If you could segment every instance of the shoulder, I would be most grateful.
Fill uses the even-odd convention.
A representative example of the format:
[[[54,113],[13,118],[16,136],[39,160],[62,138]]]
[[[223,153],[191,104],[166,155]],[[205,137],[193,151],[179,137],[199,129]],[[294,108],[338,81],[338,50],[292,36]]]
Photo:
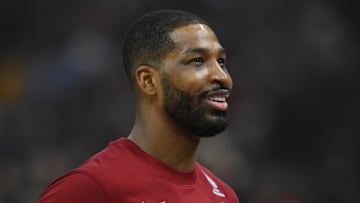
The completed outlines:
[[[85,173],[77,171],[72,171],[54,181],[42,194],[39,199],[39,203],[68,202],[66,203],[85,202],[91,203],[100,202],[107,202],[107,198],[105,193],[103,189],[100,185],[97,180]]]
[[[219,196],[227,196],[235,203],[239,203],[238,197],[234,190],[225,182],[214,174],[214,173],[207,168],[202,165],[198,163],[197,163],[196,167],[199,169],[204,176],[207,182],[213,187],[213,191],[214,193],[218,193]]]
[[[104,149],[90,158],[80,166],[68,172],[64,175],[54,181],[48,186],[40,197],[39,203],[62,202],[70,202],[68,203],[77,202],[107,202],[107,198],[111,197],[111,188],[115,181],[118,183],[126,182],[126,173],[130,170],[125,167],[128,154],[124,148],[115,141],[111,143]]]

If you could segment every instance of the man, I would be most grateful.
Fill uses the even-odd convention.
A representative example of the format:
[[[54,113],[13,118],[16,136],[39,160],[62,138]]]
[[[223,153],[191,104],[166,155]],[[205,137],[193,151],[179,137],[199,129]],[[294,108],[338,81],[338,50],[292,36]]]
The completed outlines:
[[[103,150],[91,158],[81,166],[71,171],[51,184],[40,197],[39,203],[61,202],[70,203],[176,203],[192,202],[201,203],[235,203],[239,202],[237,197],[233,190],[207,169],[196,161],[197,149],[201,138],[213,136],[221,132],[226,128],[228,103],[227,102],[232,86],[232,80],[225,66],[225,53],[215,34],[204,20],[192,14],[176,10],[158,10],[145,15],[139,18],[130,29],[125,40],[123,50],[123,58],[126,70],[133,88],[136,100],[136,116],[134,125],[128,137],[124,137],[112,142]]]

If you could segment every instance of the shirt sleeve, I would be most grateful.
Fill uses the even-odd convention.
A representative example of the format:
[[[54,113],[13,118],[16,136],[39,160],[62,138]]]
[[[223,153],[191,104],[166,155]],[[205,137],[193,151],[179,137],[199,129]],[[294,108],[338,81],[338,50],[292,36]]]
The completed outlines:
[[[72,173],[62,177],[51,184],[43,193],[40,197],[38,203],[77,203],[81,202],[92,203],[105,203],[107,202],[105,193],[98,183],[90,176],[86,174],[80,173]]]

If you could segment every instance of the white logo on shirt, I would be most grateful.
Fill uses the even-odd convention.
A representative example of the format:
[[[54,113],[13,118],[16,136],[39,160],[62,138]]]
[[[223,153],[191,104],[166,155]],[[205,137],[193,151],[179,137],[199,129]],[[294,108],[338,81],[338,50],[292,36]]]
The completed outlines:
[[[213,193],[214,194],[220,197],[223,197],[224,199],[225,195],[225,194],[221,192],[218,188],[218,186],[213,179],[208,176],[204,171],[202,171],[206,178],[208,182],[209,182],[213,189],[212,191]]]

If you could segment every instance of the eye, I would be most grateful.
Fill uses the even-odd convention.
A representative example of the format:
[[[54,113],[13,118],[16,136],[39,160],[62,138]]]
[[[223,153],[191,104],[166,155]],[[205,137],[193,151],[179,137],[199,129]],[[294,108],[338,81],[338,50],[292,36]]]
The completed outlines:
[[[226,60],[224,58],[220,58],[217,60],[220,66],[224,68],[226,67]]]
[[[199,57],[197,58],[195,58],[190,61],[190,63],[194,63],[196,65],[202,65],[204,63],[204,59]]]

